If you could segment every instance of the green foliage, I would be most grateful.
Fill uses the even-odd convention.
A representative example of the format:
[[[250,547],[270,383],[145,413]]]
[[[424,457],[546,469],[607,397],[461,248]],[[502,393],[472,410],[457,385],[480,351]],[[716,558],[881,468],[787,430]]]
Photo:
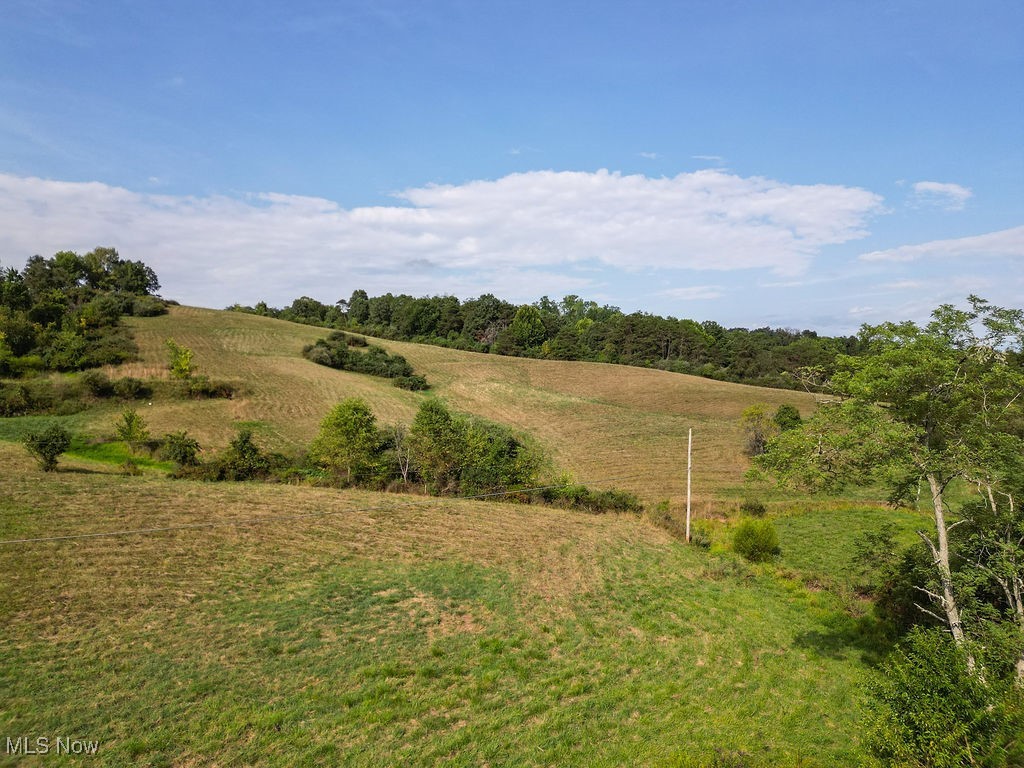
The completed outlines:
[[[37,256],[30,258],[21,272],[11,269],[0,271],[0,376],[21,376],[33,370],[71,371],[124,362],[135,357],[137,350],[129,334],[120,324],[120,318],[138,309],[140,314],[151,314],[163,309],[163,302],[150,294],[159,284],[153,271],[142,263],[122,260],[114,249],[98,248],[83,257],[67,250],[47,259]]]
[[[251,480],[265,478],[279,462],[273,457],[263,451],[256,443],[251,429],[242,429],[230,443],[228,448],[218,459],[214,465],[218,479],[233,481]]]
[[[778,434],[780,430],[773,418],[769,414],[767,404],[760,403],[748,407],[741,414],[740,423],[746,437],[745,453],[749,456],[756,457],[764,453],[770,440]]]
[[[192,350],[178,344],[172,339],[169,338],[164,341],[170,355],[169,367],[172,377],[182,380],[186,380],[192,377],[195,371],[195,367],[193,361],[194,354]]]
[[[595,513],[614,512],[622,512],[637,513],[643,511],[643,507],[636,495],[630,492],[613,489],[601,490],[592,489],[582,484],[567,482],[566,484],[540,490],[534,494],[545,503],[559,507]]]
[[[335,406],[321,424],[319,432],[310,447],[310,460],[319,466],[330,471],[337,479],[347,483],[360,483],[380,474],[382,464],[381,451],[383,440],[376,426],[376,418],[367,404],[359,398],[348,398]]]
[[[304,347],[302,351],[303,355],[312,362],[341,370],[345,370],[392,379],[395,386],[411,390],[425,390],[429,386],[425,378],[415,374],[411,365],[400,355],[391,355],[381,347],[374,345],[367,345],[365,339],[340,332],[334,332],[326,339],[319,339],[315,344]],[[367,347],[364,352],[353,351],[349,347]]]
[[[235,385],[230,382],[210,379],[202,373],[178,380],[177,395],[194,399],[214,399],[218,398],[231,399],[235,393]]]
[[[850,485],[865,485],[873,481],[893,482],[897,478],[906,477],[906,469],[916,432],[910,426],[893,420],[885,410],[873,404],[855,400],[823,404],[800,428],[782,432],[771,441],[770,450],[756,458],[755,466],[771,474],[780,482],[808,490],[838,491]]]
[[[133,377],[123,377],[113,382],[113,393],[118,397],[125,400],[142,399],[149,398],[152,394],[152,388],[140,379]]]
[[[107,398],[114,394],[114,384],[106,374],[101,371],[95,370],[89,370],[84,372],[80,376],[80,380],[90,394],[98,398]]]
[[[180,467],[192,467],[200,464],[199,457],[200,446],[197,440],[189,436],[185,430],[165,434],[163,439],[161,453],[163,458],[174,463]]]
[[[54,423],[40,430],[29,431],[23,438],[23,443],[27,450],[38,462],[43,471],[49,472],[56,468],[58,457],[71,446],[71,433],[61,425]]]
[[[502,425],[453,413],[439,400],[428,400],[419,409],[409,433],[409,444],[414,466],[431,491],[438,494],[477,495],[511,490],[535,485],[539,471],[548,461],[541,451]]]
[[[168,311],[166,302],[154,296],[138,296],[132,301],[131,310],[131,315],[139,317],[151,317],[166,314]]]
[[[872,687],[871,716],[867,739],[869,749],[884,766],[922,765],[953,768],[966,765],[989,766],[1020,765],[1024,755],[1024,706],[1019,689],[987,683],[968,671],[963,656],[946,634],[938,630],[915,630],[885,662],[881,675]]]
[[[128,444],[134,452],[141,444],[149,440],[149,431],[144,418],[133,408],[127,408],[122,411],[121,417],[115,422],[115,431],[119,439]]]
[[[793,429],[799,428],[802,423],[802,418],[800,412],[795,406],[788,404],[782,404],[778,408],[772,418],[773,422],[780,432],[784,432]]]
[[[415,464],[419,473],[431,489],[437,494],[458,493],[459,481],[468,446],[466,421],[453,416],[440,400],[432,399],[425,402],[417,412],[410,430],[409,440]]]
[[[781,552],[778,534],[771,520],[745,518],[739,522],[733,536],[733,550],[751,562],[759,562],[766,561],[778,556]]]
[[[812,365],[830,374],[837,354],[859,351],[857,338],[823,338],[812,332],[765,328],[750,330],[739,328],[726,329],[716,323],[654,316],[640,312],[626,315],[618,308],[567,295],[559,303],[544,296],[534,304],[518,306],[488,294],[463,302],[452,296],[419,297],[390,294],[370,298],[364,290],[355,290],[349,300],[330,306],[304,296],[287,308],[274,310],[261,301],[254,308],[235,305],[231,309],[318,326],[355,329],[382,337],[491,353],[569,360],[588,360],[658,368],[730,381],[740,381],[767,386],[794,388],[804,385],[797,376],[801,369]],[[316,351],[310,359],[326,360],[328,355]]]

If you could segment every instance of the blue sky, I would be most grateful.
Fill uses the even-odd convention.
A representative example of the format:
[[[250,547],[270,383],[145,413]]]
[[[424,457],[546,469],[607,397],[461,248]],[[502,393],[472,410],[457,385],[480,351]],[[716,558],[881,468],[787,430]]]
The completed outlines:
[[[0,28],[0,264],[20,267],[30,254],[108,245],[155,266],[167,296],[207,307],[264,300],[279,306],[302,294],[333,302],[355,289],[473,297],[487,291],[520,303],[572,293],[621,307],[750,327],[774,325],[846,334],[864,322],[925,318],[932,307],[976,292],[998,304],[1019,306],[1024,287],[1024,5],[1018,2],[780,2],[242,2],[91,2],[7,0]]]

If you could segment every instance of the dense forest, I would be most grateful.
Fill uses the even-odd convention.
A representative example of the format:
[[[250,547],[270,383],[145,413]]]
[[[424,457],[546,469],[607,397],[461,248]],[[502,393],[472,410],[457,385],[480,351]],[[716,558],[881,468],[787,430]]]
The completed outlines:
[[[726,328],[713,321],[699,322],[638,312],[627,314],[615,306],[601,305],[570,294],[557,302],[545,296],[532,304],[516,305],[487,294],[464,302],[453,296],[421,297],[387,294],[371,297],[363,290],[355,290],[348,299],[329,305],[308,297],[297,298],[290,306],[278,310],[260,302],[254,307],[234,305],[230,309],[320,326],[357,331],[382,338],[431,344],[479,352],[562,360],[581,360],[657,368],[722,380],[782,388],[800,388],[799,369],[818,368],[827,376],[838,354],[857,354],[857,337],[829,338],[807,330]]]

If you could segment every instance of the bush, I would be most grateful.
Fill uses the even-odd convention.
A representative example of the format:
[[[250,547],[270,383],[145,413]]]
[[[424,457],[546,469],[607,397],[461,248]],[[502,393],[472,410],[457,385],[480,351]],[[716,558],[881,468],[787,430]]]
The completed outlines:
[[[420,375],[415,374],[407,376],[400,376],[393,379],[394,386],[411,391],[423,391],[429,389],[429,385],[426,379]]]
[[[746,499],[740,503],[740,511],[744,514],[754,517],[763,517],[767,511],[765,504],[759,500],[751,499]]]
[[[754,562],[760,562],[769,560],[780,554],[780,548],[778,534],[773,524],[769,520],[745,519],[740,522],[733,536],[733,550],[749,561]]]
[[[236,481],[263,479],[269,476],[274,469],[284,467],[281,457],[263,452],[256,443],[251,429],[242,429],[229,445],[228,449],[212,464],[214,479]]]
[[[537,493],[538,499],[544,503],[564,508],[593,512],[640,512],[643,508],[635,494],[619,490],[595,490],[579,483],[568,483],[563,485],[543,489]]]
[[[116,433],[119,439],[127,443],[133,452],[144,443],[149,440],[149,433],[145,420],[133,408],[127,408],[122,413],[121,417],[115,424]]]
[[[691,527],[691,543],[701,549],[710,550],[712,543],[710,531],[703,524],[693,524]]]
[[[780,431],[787,431],[799,428],[802,424],[802,418],[799,411],[795,406],[788,404],[783,404],[778,407],[773,417],[773,421]]]
[[[152,394],[152,390],[143,380],[133,377],[123,377],[113,382],[113,391],[119,398],[127,400],[137,400],[149,398]]]
[[[162,299],[152,296],[136,296],[132,303],[131,310],[131,314],[138,317],[148,317],[162,315],[168,312],[166,303]]]
[[[27,433],[23,439],[23,443],[28,451],[39,463],[43,471],[53,471],[57,464],[57,458],[69,448],[71,443],[71,436],[68,430],[59,424],[52,424],[44,429]]]
[[[81,374],[80,380],[86,389],[92,396],[100,398],[106,398],[114,394],[114,385],[108,376],[102,372],[97,370],[87,370]]]
[[[195,368],[193,361],[194,354],[192,350],[181,346],[172,339],[169,338],[165,340],[165,345],[170,353],[169,369],[173,378],[180,379],[188,379],[193,375]]]
[[[173,462],[180,467],[191,466],[196,466],[200,463],[198,456],[200,446],[197,440],[188,436],[186,431],[181,431],[166,434],[163,441],[161,455],[165,459]]]
[[[27,414],[31,408],[25,387],[16,383],[8,383],[0,382],[0,417],[9,417]]]
[[[231,399],[235,391],[234,385],[228,382],[217,380],[212,380],[204,375],[195,375],[183,381],[182,385],[186,394],[193,399],[207,399],[218,398]]]
[[[964,657],[943,630],[917,630],[912,632],[883,665],[883,674],[873,686],[869,703],[870,718],[867,747],[884,766],[925,765],[938,768],[971,765],[999,766],[1019,765],[1024,747],[1020,739],[1021,719],[1024,715],[1021,691],[1014,689],[1012,683],[986,682],[967,671]]]

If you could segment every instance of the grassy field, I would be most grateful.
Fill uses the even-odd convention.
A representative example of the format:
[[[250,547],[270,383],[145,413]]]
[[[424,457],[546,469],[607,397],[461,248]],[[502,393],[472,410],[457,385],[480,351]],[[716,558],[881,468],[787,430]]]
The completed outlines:
[[[776,490],[744,488],[740,412],[754,402],[813,408],[811,397],[627,367],[503,358],[386,341],[382,345],[404,355],[450,405],[532,433],[562,467],[593,486],[633,489],[649,504],[668,499],[677,515],[685,494],[685,431],[695,428],[696,517],[725,518],[752,492],[767,501],[781,533],[784,559],[777,565],[749,566],[728,553],[687,547],[644,516],[588,515],[538,507],[284,485],[174,481],[153,461],[135,478],[117,473],[124,449],[87,440],[110,435],[121,405],[109,402],[63,419],[80,437],[56,473],[42,474],[15,440],[36,418],[0,420],[0,541],[79,535],[72,539],[0,545],[0,765],[44,765],[54,756],[16,757],[2,753],[7,735],[99,740],[97,756],[61,759],[91,765],[505,765],[826,766],[856,764],[864,685],[884,644],[865,619],[869,606],[852,598],[843,580],[856,537],[891,517],[908,533],[921,519],[863,504],[807,502],[798,510]],[[241,394],[232,400],[184,401],[157,398],[139,406],[154,434],[186,428],[207,447],[222,448],[240,425],[252,426],[268,447],[297,452],[312,438],[324,414],[343,396],[364,396],[383,423],[410,420],[426,395],[398,389],[379,379],[316,366],[298,354],[324,330],[241,314],[178,307],[167,317],[133,320],[143,359],[110,374],[165,377],[166,337],[193,349],[200,373],[237,382]],[[720,524],[715,541],[727,541],[728,527]]]
[[[685,546],[636,516],[590,516],[536,507],[255,484],[207,484],[106,474],[102,464],[72,459],[57,473],[42,476],[16,446],[0,443],[0,539],[218,523],[144,535],[0,546],[2,653],[0,660],[0,733],[99,740],[101,751],[81,764],[120,765],[639,765],[838,765],[854,761],[866,653],[834,595],[809,591],[771,574]],[[46,758],[7,758],[7,764],[42,765]]]
[[[614,365],[521,359],[457,351],[423,345],[385,341],[379,344],[406,357],[433,386],[430,394],[406,392],[373,377],[321,367],[300,357],[301,346],[327,334],[325,330],[246,314],[181,307],[164,317],[132,319],[143,361],[111,370],[111,375],[166,376],[166,337],[194,350],[199,372],[242,384],[241,396],[229,401],[155,402],[143,411],[155,434],[186,427],[204,446],[225,446],[239,423],[251,424],[273,448],[297,450],[309,444],[326,412],[344,396],[361,396],[371,405],[381,423],[409,422],[426,396],[440,396],[453,407],[529,432],[550,452],[557,466],[584,482],[633,490],[650,503],[668,499],[677,505],[685,499],[686,429],[694,428],[694,489],[700,510],[710,513],[710,503],[725,489],[739,487],[747,466],[738,418],[751,403],[793,404],[807,414],[815,406],[811,395],[725,383],[665,372]],[[99,410],[84,425],[95,432],[108,432],[116,411]]]

